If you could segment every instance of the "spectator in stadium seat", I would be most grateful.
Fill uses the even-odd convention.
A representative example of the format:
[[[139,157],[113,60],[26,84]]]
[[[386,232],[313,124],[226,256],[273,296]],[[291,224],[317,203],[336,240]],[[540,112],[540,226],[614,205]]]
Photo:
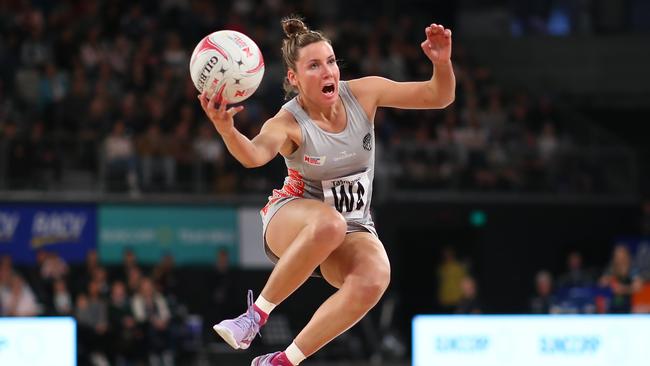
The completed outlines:
[[[202,124],[199,128],[198,134],[193,141],[193,148],[199,161],[198,164],[200,182],[205,191],[210,192],[216,190],[216,180],[220,173],[224,167],[224,154],[225,152],[223,144],[212,127],[207,124]]]
[[[142,279],[138,293],[133,296],[131,305],[135,320],[144,333],[146,348],[149,352],[149,359],[152,364],[162,364],[166,366],[173,365],[173,355],[171,347],[171,339],[170,326],[171,314],[167,302],[163,296],[155,290],[153,281],[146,277]]]
[[[148,191],[160,191],[163,189],[170,190],[174,183],[174,160],[170,153],[170,146],[168,136],[162,133],[160,125],[156,123],[150,123],[145,132],[136,138],[136,147],[141,169],[141,182],[143,190]],[[162,185],[156,182],[162,181]]]
[[[9,279],[3,278],[5,284],[0,289],[0,308],[3,316],[37,316],[40,312],[39,305],[35,296],[32,290],[21,276],[15,273],[9,273]],[[4,274],[3,277],[8,275]]]
[[[128,135],[123,122],[119,119],[113,126],[110,135],[105,138],[104,143],[104,153],[106,168],[107,181],[109,187],[118,189],[122,188],[121,184],[125,180],[130,191],[134,193],[138,191],[137,166],[134,144],[132,137]]]
[[[558,288],[585,287],[590,286],[594,284],[593,276],[588,271],[583,268],[583,261],[582,254],[577,251],[571,251],[567,257],[567,271],[560,276],[557,282]]]
[[[62,279],[56,279],[53,284],[53,294],[51,300],[51,311],[53,315],[60,316],[69,316],[73,314],[74,308],[73,299],[71,294],[68,289],[66,281]]]
[[[173,254],[165,254],[154,268],[152,272],[152,277],[157,288],[165,297],[169,298],[171,297],[176,298],[179,282],[175,272],[175,264]]]
[[[536,293],[530,302],[530,312],[534,314],[545,314],[556,313],[557,311],[555,296],[553,294],[553,282],[552,275],[547,270],[542,270],[537,273],[535,279],[535,289]]]
[[[609,288],[613,294],[608,307],[608,313],[631,313],[631,303],[632,295],[640,290],[642,286],[642,281],[632,266],[631,256],[628,247],[623,244],[617,244],[614,248],[610,264],[601,277],[599,281],[600,286]]]
[[[464,279],[467,275],[467,271],[464,265],[457,260],[455,252],[453,248],[448,246],[443,248],[441,257],[442,261],[437,270],[438,288],[438,303],[442,311],[448,313],[453,311],[457,306],[461,300],[463,293],[462,284]]]
[[[472,276],[466,275],[462,280],[461,285],[462,295],[455,310],[455,314],[481,314],[482,310],[478,295],[478,292],[476,282]]]
[[[110,338],[110,353],[113,362],[118,365],[127,365],[142,357],[145,353],[142,345],[143,337],[142,330],[138,328],[132,311],[130,300],[127,293],[125,284],[120,281],[115,281],[111,287],[111,294],[108,309],[108,317],[110,326],[109,330]]]
[[[108,327],[107,309],[106,304],[103,300],[98,297],[97,289],[92,287],[92,283],[87,286],[92,295],[82,293],[77,296],[75,316],[78,325],[79,347],[80,358],[83,363],[107,364],[107,360],[105,352],[106,342],[107,341],[106,334]]]

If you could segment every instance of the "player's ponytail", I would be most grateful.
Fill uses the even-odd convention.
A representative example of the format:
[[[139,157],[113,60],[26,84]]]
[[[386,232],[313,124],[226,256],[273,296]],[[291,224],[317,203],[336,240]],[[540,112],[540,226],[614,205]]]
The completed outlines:
[[[300,34],[309,32],[309,29],[302,19],[296,16],[285,17],[281,22],[281,24],[285,34],[288,38],[294,37],[300,35]]]

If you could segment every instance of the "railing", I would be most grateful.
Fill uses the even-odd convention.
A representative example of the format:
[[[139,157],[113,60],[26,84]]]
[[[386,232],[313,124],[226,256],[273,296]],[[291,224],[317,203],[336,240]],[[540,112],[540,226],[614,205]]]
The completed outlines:
[[[393,144],[380,150],[377,160],[375,185],[377,200],[396,192],[499,194],[542,194],[563,195],[634,196],[638,191],[638,163],[633,152],[621,146],[561,146],[550,156],[544,159],[525,147],[509,148],[499,152],[489,145],[483,150],[471,150],[464,146],[409,142]],[[217,169],[214,164],[196,160],[181,170],[170,157],[160,164],[153,184],[144,187],[142,177],[143,159],[135,158],[136,183],[130,182],[126,169],[112,169],[103,156],[101,143],[83,142],[67,137],[47,141],[57,149],[58,158],[48,164],[40,161],[28,166],[16,166],[17,162],[9,151],[10,143],[0,140],[0,190],[9,196],[27,192],[38,195],[44,192],[87,194],[108,194],[114,197],[147,194],[178,195],[216,195],[222,197],[253,195],[261,196],[280,185],[285,172],[280,158],[267,167],[249,170],[242,167],[228,155],[224,167]],[[173,181],[165,180],[166,169],[173,169]],[[95,155],[89,161],[88,154]]]

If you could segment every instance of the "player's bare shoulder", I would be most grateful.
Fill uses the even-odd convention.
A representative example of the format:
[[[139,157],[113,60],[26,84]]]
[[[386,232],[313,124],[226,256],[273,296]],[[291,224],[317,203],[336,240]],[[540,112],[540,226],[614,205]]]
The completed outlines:
[[[299,147],[302,141],[302,136],[300,126],[291,113],[284,109],[280,109],[277,114],[268,120],[266,122],[263,128],[267,128],[279,131],[287,136],[287,141],[281,146],[280,153],[284,156],[288,156]]]
[[[347,81],[350,91],[360,104],[371,122],[374,120],[374,116],[378,105],[379,93],[382,89],[387,87],[389,82],[387,79],[376,76],[368,76],[366,77],[351,80]]]

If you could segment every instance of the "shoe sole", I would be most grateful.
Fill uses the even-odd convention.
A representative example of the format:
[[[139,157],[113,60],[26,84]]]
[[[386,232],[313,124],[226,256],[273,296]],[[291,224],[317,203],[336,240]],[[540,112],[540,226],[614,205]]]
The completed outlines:
[[[227,343],[234,349],[247,349],[249,346],[244,344],[242,345],[239,344],[234,337],[233,333],[227,328],[218,324],[213,326],[213,330]]]

